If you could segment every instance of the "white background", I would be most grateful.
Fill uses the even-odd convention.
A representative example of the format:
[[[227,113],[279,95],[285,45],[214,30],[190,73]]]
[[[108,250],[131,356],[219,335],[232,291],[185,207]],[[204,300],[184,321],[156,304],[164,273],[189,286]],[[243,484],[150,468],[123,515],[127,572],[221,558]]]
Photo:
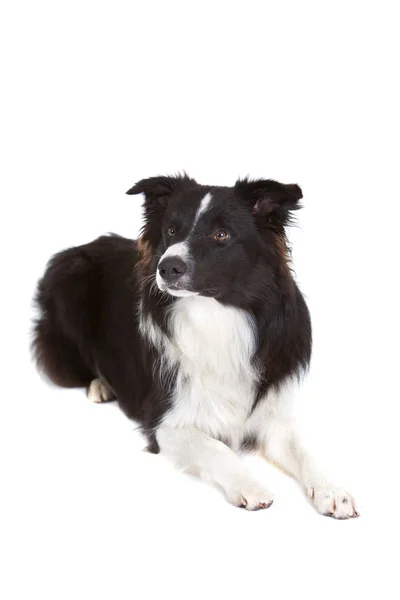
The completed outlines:
[[[398,22],[395,2],[159,2],[21,1],[4,2],[1,17],[1,350],[1,557],[3,600],[19,599],[238,598],[398,598],[399,474],[399,329],[398,309],[399,165]],[[263,176],[302,185],[305,209],[299,213],[299,227],[291,230],[297,278],[312,311],[315,341],[312,370],[298,400],[299,414],[313,451],[358,500],[362,517],[342,523],[317,515],[296,483],[259,459],[247,459],[276,495],[270,510],[251,513],[229,506],[218,491],[176,471],[162,458],[142,453],[143,439],[114,405],[91,405],[83,392],[53,389],[39,378],[29,357],[29,333],[34,287],[51,253],[111,230],[134,238],[140,226],[140,199],[123,193],[142,177],[173,172],[183,168],[201,183],[231,185],[239,175]]]

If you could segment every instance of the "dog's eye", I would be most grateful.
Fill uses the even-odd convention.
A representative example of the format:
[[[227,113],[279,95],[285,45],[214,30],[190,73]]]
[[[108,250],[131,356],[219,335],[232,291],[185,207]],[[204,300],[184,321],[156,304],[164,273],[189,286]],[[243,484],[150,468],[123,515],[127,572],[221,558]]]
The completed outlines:
[[[228,240],[229,238],[229,233],[223,230],[218,230],[214,236],[214,239],[219,242],[224,242]]]
[[[176,232],[175,228],[171,227],[169,227],[168,230],[168,236],[171,237],[175,236]]]

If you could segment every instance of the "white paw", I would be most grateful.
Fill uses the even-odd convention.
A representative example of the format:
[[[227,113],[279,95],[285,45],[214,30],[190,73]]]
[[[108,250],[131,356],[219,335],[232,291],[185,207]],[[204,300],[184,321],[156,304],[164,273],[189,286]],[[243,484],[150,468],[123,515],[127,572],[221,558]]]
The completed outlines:
[[[250,478],[239,481],[236,482],[232,489],[227,492],[228,501],[236,506],[245,508],[246,510],[253,511],[268,508],[273,502],[273,497],[272,493],[259,485],[255,480]]]
[[[314,505],[319,512],[326,516],[330,516],[337,519],[345,519],[358,517],[359,513],[356,507],[355,502],[351,495],[342,489],[328,484],[323,484],[308,488],[307,493],[309,498],[313,501]]]
[[[99,379],[94,379],[91,383],[88,390],[88,398],[92,401],[98,403],[105,402],[113,399],[114,397],[113,393],[108,386]]]

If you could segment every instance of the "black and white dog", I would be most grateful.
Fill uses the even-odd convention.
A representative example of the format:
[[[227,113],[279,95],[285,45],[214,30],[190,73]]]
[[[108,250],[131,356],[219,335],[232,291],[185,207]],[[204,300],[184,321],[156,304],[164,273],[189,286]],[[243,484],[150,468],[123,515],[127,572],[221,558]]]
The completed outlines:
[[[142,179],[127,194],[144,194],[145,224],[137,242],[114,235],[104,236],[88,244],[61,252],[52,258],[36,294],[41,317],[36,322],[33,346],[37,363],[52,382],[64,387],[88,387],[88,397],[97,402],[115,399],[129,417],[139,422],[149,441],[149,451],[165,453],[179,467],[220,486],[232,504],[254,510],[271,506],[273,495],[250,474],[236,452],[242,449],[255,449],[299,480],[320,513],[342,519],[359,515],[351,495],[330,483],[303,446],[289,411],[289,400],[300,378],[309,365],[311,350],[311,327],[308,309],[291,273],[285,226],[290,223],[292,211],[298,209],[302,193],[298,185],[286,185],[270,180],[239,180],[234,187],[204,186],[185,176]]]

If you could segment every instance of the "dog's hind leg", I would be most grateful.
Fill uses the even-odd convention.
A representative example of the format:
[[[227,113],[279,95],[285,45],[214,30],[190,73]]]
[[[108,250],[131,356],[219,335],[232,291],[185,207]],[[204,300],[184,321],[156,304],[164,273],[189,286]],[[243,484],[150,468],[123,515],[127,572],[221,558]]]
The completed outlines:
[[[92,401],[96,403],[102,403],[117,399],[113,390],[104,381],[99,378],[96,379],[92,380],[88,389],[88,398]]]
[[[50,261],[43,277],[38,284],[36,299],[39,315],[34,326],[32,348],[38,368],[55,384],[64,387],[87,387],[96,376],[93,361],[93,351],[91,343],[98,306],[95,292],[98,285],[98,273],[91,262],[79,248],[73,248],[56,254]]]
[[[70,388],[77,387],[84,387],[88,386],[93,378],[92,371],[83,359],[81,354],[77,345],[66,337],[56,324],[46,318],[42,318],[36,323],[33,344],[33,350],[36,362],[39,369],[52,382],[57,385]]]

